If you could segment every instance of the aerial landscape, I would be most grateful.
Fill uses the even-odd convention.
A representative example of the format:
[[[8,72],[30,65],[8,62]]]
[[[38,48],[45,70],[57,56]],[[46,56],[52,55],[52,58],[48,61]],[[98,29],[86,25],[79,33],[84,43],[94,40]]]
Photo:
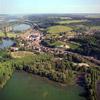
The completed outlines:
[[[9,3],[9,0],[3,0],[5,1],[0,0],[0,100],[100,100],[100,9],[99,4],[100,6],[100,0],[86,0],[88,1],[72,0],[69,1],[65,0],[59,1],[55,0],[51,0],[51,2],[48,0],[44,0],[42,3],[42,0],[32,1],[34,0],[11,0]]]

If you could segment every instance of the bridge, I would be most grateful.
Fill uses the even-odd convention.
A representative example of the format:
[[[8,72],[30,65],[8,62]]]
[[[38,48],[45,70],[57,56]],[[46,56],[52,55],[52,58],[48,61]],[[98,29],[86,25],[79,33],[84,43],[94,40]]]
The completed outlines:
[[[13,27],[16,25],[22,24],[26,24],[30,26],[32,29],[36,29],[39,30],[39,26],[35,23],[29,20],[19,19],[21,20],[19,20],[12,22],[5,22],[1,24],[0,25],[0,31],[1,29],[4,33],[4,30],[6,32],[13,31]]]

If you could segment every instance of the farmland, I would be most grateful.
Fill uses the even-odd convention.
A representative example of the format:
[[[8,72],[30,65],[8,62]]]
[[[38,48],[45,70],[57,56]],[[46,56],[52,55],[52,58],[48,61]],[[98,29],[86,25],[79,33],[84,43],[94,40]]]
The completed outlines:
[[[64,24],[69,24],[76,23],[87,22],[89,20],[63,20],[65,21],[60,21],[56,23],[63,25]]]
[[[22,51],[18,51],[16,52],[11,52],[11,56],[14,58],[22,58],[26,56],[30,56],[34,54],[31,52]]]
[[[61,33],[71,31],[73,29],[71,27],[60,25],[56,26],[52,26],[48,28],[47,29],[47,33]]]
[[[16,36],[16,34],[11,32],[8,32],[7,35],[7,37],[11,38],[15,38]],[[0,32],[0,37],[5,37],[5,34],[2,32]]]

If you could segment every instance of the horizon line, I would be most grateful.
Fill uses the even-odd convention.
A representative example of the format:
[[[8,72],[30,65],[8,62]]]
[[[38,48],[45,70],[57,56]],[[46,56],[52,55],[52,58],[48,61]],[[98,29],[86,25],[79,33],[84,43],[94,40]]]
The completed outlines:
[[[79,12],[81,13],[77,12],[72,12],[74,13],[11,13],[13,14],[9,13],[0,13],[0,15],[24,15],[37,14],[100,14],[100,12],[90,13],[92,12]]]

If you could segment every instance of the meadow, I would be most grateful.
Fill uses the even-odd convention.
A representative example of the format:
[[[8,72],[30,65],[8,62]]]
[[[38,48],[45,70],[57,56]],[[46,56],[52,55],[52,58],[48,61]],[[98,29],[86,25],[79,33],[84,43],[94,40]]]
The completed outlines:
[[[65,20],[61,21],[57,22],[57,23],[62,25],[65,24],[69,24],[76,23],[87,22],[87,20]]]
[[[16,36],[16,34],[11,32],[8,32],[7,35],[7,37],[11,38],[15,38]],[[0,37],[5,37],[5,34],[2,32],[0,32]]]
[[[73,30],[71,27],[60,25],[55,25],[57,26],[52,26],[47,28],[47,33],[60,33],[67,32]]]

